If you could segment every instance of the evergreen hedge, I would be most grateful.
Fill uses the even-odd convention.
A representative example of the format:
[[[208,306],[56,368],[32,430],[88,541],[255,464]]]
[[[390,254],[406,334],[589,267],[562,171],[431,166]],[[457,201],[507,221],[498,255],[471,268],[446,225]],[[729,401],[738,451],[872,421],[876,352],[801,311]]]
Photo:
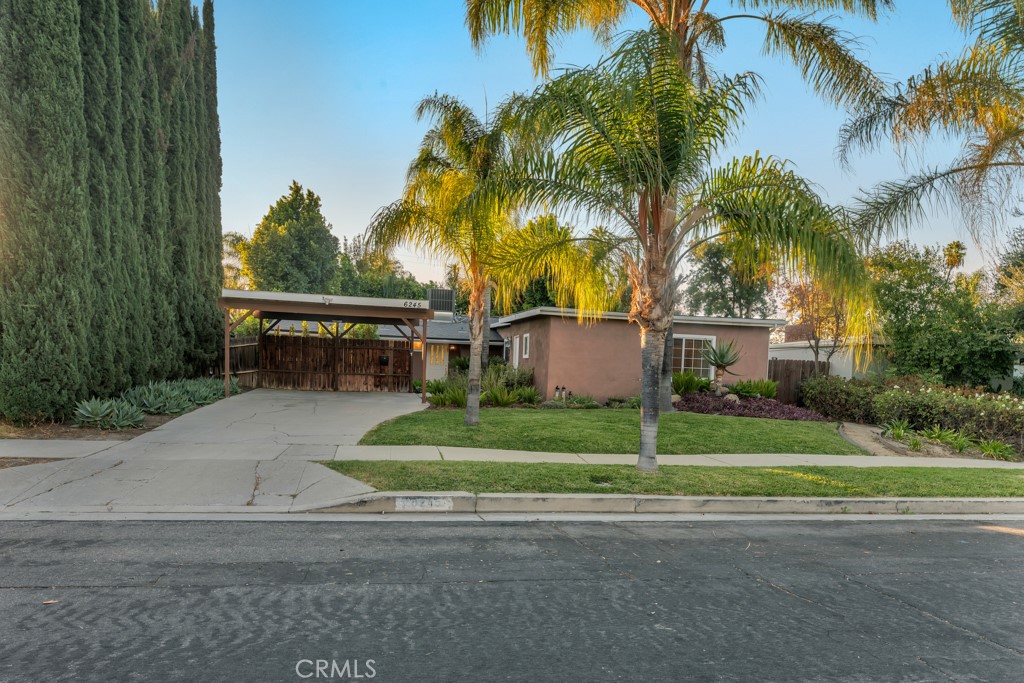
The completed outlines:
[[[201,374],[217,362],[221,318],[216,303],[222,280],[220,206],[221,167],[212,1],[205,0],[201,14],[186,0],[101,0],[0,0],[0,227],[0,416],[20,422],[62,419],[86,396],[108,397],[147,381]]]

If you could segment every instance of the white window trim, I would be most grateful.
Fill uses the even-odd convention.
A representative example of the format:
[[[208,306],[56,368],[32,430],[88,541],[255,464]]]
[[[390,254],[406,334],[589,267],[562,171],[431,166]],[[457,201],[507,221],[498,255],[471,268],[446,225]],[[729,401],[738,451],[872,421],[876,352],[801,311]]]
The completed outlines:
[[[530,333],[522,334],[522,359],[529,359],[530,347]]]
[[[516,334],[513,338],[512,351],[512,366],[517,369],[519,365],[520,343],[520,336]]]
[[[710,335],[677,334],[676,334],[673,334],[673,339],[675,344],[675,340],[701,340],[710,341],[712,348],[717,348],[717,337]],[[713,381],[714,379],[714,369],[713,367],[709,369],[709,374],[707,378]],[[682,363],[681,365],[681,371],[682,369]]]

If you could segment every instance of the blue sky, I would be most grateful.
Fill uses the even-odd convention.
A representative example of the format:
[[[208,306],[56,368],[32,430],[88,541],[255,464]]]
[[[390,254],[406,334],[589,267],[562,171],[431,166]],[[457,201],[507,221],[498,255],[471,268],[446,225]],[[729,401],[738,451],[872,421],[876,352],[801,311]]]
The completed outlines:
[[[376,209],[400,196],[406,169],[428,125],[416,122],[413,113],[417,101],[436,90],[456,95],[482,113],[487,103],[492,107],[510,93],[537,86],[520,37],[492,39],[480,55],[472,49],[464,23],[464,3],[459,0],[405,0],[395,3],[367,3],[350,0],[217,0],[216,6],[219,94],[224,159],[223,228],[249,234],[293,178],[322,197],[325,215],[339,238],[361,234]],[[751,113],[732,154],[760,152],[788,159],[833,202],[845,202],[861,188],[902,174],[891,151],[858,157],[852,175],[840,169],[834,159],[835,139],[844,116],[811,95],[793,66],[760,55],[761,35],[755,22],[731,22],[728,49],[714,61],[721,73],[753,69],[765,78],[764,98]],[[920,70],[941,54],[956,54],[964,43],[941,0],[900,0],[898,9],[877,25],[844,20],[843,27],[862,38],[869,64],[882,74],[900,78]],[[971,246],[967,266],[979,267],[983,259],[955,217],[940,212],[911,231],[911,239],[927,244],[961,238]],[[564,42],[555,55],[559,66],[595,63],[605,49],[583,32]],[[401,251],[397,257],[420,279],[438,278],[443,266],[423,256]],[[928,162],[939,164],[951,158],[954,148],[937,146],[929,150]],[[644,26],[638,10],[625,28]]]

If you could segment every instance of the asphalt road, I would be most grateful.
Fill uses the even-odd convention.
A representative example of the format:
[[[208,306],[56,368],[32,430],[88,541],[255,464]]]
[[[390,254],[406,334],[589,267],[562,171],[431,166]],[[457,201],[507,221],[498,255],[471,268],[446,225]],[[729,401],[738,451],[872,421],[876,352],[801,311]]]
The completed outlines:
[[[1024,537],[968,521],[905,521],[872,522],[504,523],[0,522],[0,681],[473,681],[800,681],[891,682],[895,681],[1024,681]]]

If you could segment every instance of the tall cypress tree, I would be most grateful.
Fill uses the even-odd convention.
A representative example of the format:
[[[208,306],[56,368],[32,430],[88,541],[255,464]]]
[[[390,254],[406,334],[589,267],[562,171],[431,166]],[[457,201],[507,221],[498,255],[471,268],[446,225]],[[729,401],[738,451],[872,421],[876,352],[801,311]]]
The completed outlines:
[[[87,158],[82,61],[79,40],[79,8],[77,0],[0,0],[0,170],[0,306],[0,415],[24,422],[61,418],[87,390],[83,371],[88,371],[86,339],[91,277],[88,266],[91,249],[84,189]]]
[[[164,121],[164,107],[161,95],[160,26],[156,13],[149,0],[135,0],[135,4],[142,8],[145,33],[145,74],[142,91],[143,113],[142,134],[143,138],[142,155],[145,200],[142,218],[142,230],[152,302],[150,309],[149,325],[154,335],[152,379],[163,379],[180,374],[182,370],[183,343],[172,298],[175,290],[172,251],[170,240],[169,191],[167,172],[168,131]]]
[[[221,312],[215,304],[223,286],[223,272],[221,260],[222,236],[220,194],[222,181],[221,144],[217,102],[216,51],[213,0],[204,0],[202,12],[200,61],[197,82],[197,128],[200,132],[197,162],[201,171],[199,175],[201,203],[203,210],[199,238],[201,246],[199,257],[201,277],[201,314],[197,322],[197,348],[200,354],[196,361],[208,368],[220,354]]]
[[[147,198],[143,168],[143,152],[144,98],[146,34],[144,7],[136,0],[123,0],[119,7],[119,48],[122,91],[122,129],[125,158],[125,182],[127,191],[122,212],[123,229],[122,242],[124,265],[127,272],[127,306],[124,312],[124,337],[130,352],[128,359],[128,371],[132,384],[139,384],[149,380],[153,373],[154,327],[150,312],[153,306],[154,293],[151,287],[146,255],[146,243],[143,227]]]
[[[88,181],[88,214],[94,243],[93,274],[94,303],[90,325],[91,376],[89,384],[93,394],[109,395],[125,387],[129,383],[123,334],[123,317],[127,303],[124,296],[126,274],[121,253],[124,167],[124,151],[120,123],[120,65],[117,53],[116,7],[111,0],[80,0],[82,57],[84,77],[84,109],[89,150]]]

